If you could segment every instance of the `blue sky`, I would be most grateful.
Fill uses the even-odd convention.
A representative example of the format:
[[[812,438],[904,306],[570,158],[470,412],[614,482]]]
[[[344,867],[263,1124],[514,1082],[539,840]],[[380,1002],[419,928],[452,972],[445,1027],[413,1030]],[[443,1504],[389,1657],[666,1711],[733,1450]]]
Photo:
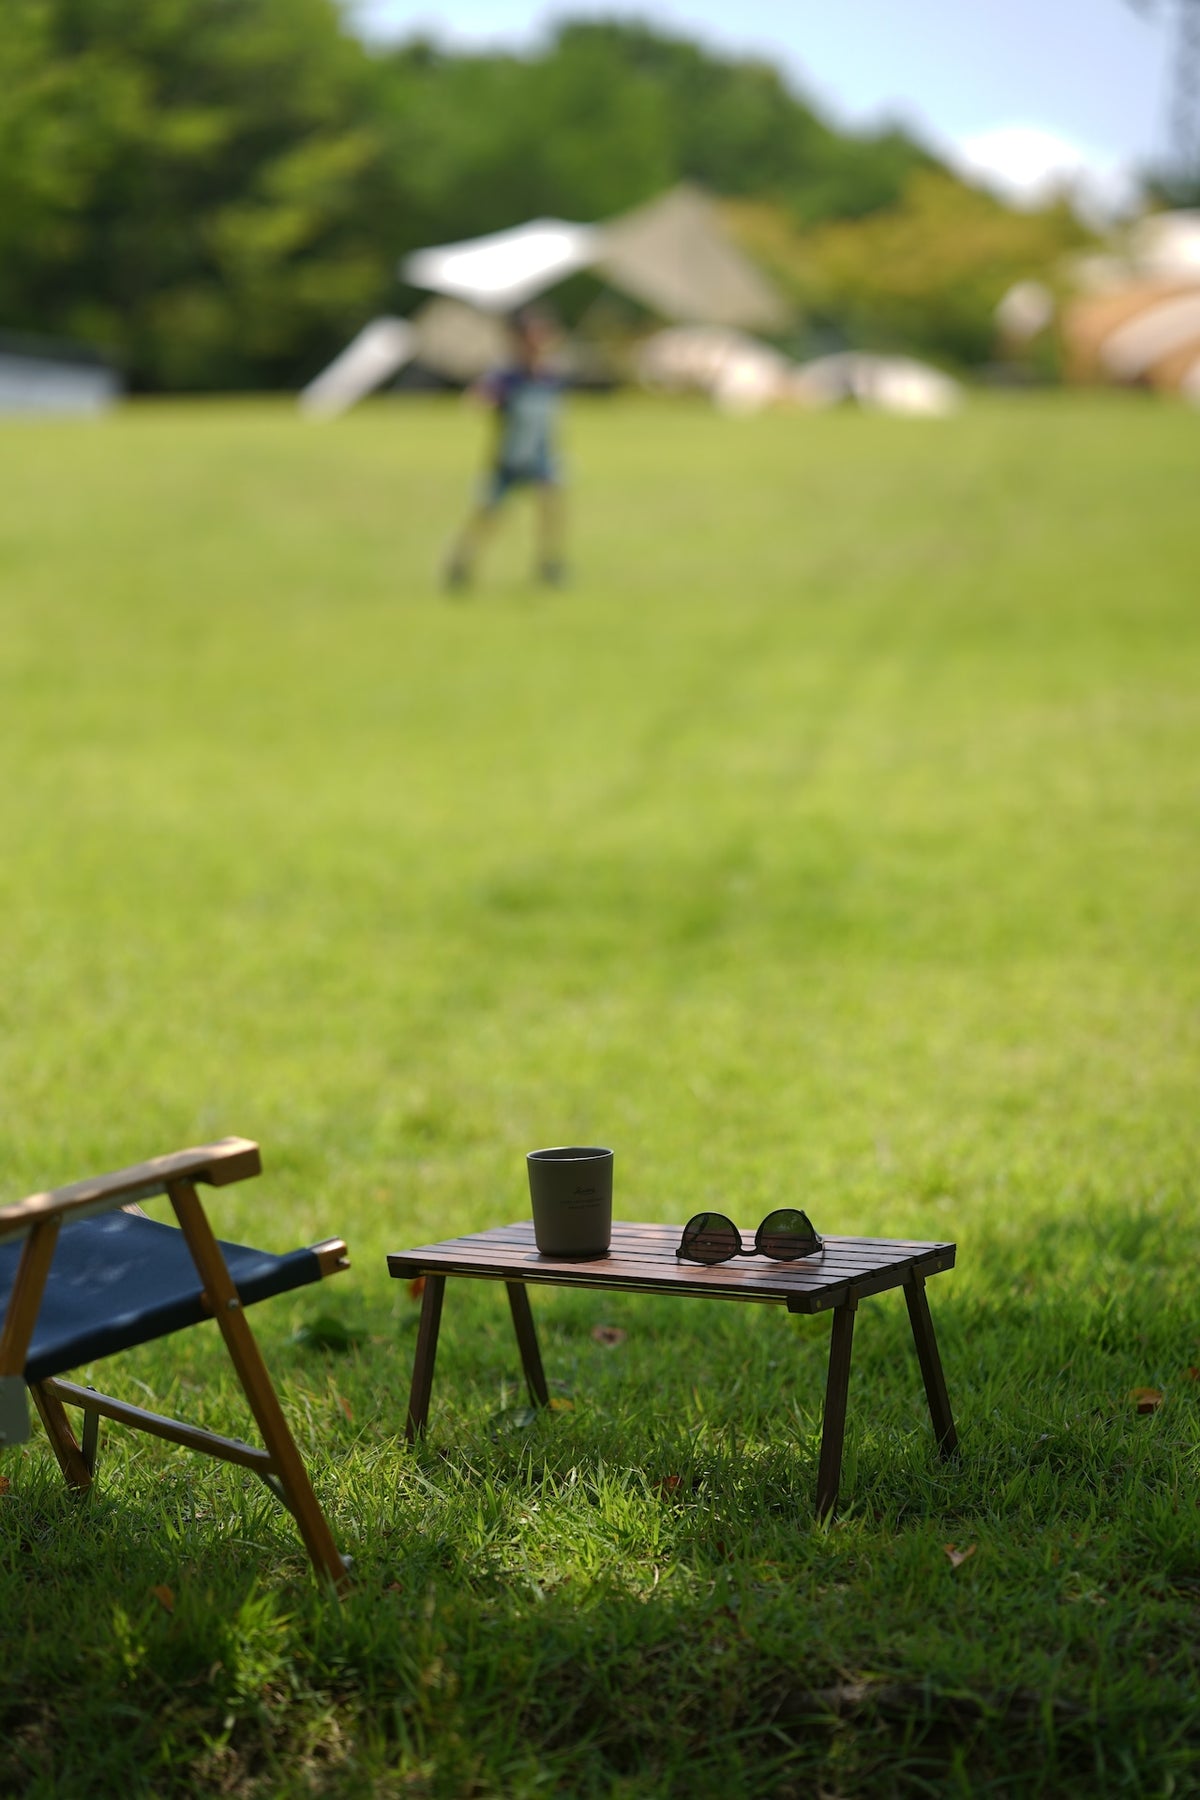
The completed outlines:
[[[784,68],[796,86],[843,123],[864,124],[900,118],[943,151],[957,148],[964,161],[1024,185],[1035,182],[1040,164],[1089,167],[1110,184],[1123,169],[1161,159],[1165,148],[1172,29],[1178,0],[1158,0],[1147,18],[1124,0],[829,0],[795,0],[791,6],[762,0],[649,0],[642,6],[571,5],[523,6],[511,0],[462,0],[445,10],[399,0],[350,0],[370,36],[401,36],[420,30],[449,43],[532,45],[554,17],[619,13],[646,18],[727,49],[767,55]]]

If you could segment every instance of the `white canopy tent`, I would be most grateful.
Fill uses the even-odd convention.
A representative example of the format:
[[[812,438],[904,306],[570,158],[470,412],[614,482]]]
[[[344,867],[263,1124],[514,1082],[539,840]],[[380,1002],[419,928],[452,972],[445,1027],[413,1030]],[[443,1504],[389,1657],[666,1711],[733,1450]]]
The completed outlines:
[[[410,360],[414,352],[416,335],[411,324],[404,319],[385,317],[370,322],[322,373],[301,392],[300,403],[302,410],[315,417],[336,416],[386,381]]]
[[[402,265],[403,276],[410,284],[463,301],[490,312],[513,311],[553,285],[595,263],[600,230],[555,219],[537,219],[522,226],[457,243],[420,250],[407,257]]]
[[[792,397],[805,406],[823,408],[851,401],[866,410],[916,417],[947,417],[962,405],[963,390],[960,384],[942,371],[912,358],[859,352],[839,352],[800,365],[792,381]]]
[[[704,391],[723,412],[750,413],[772,405],[822,409],[850,401],[867,410],[926,417],[944,417],[955,411],[963,399],[960,385],[941,371],[909,358],[845,352],[798,364],[750,335],[724,328],[688,326],[666,329],[641,343],[637,370],[644,385],[655,391]]]
[[[408,283],[459,299],[491,312],[516,309],[568,277],[587,269],[664,317],[683,323],[768,330],[786,323],[787,311],[776,291],[730,239],[711,200],[686,184],[602,226],[585,226],[554,219],[539,219],[514,229],[413,253],[400,266]]]
[[[729,237],[712,202],[698,190],[683,185],[604,225],[586,225],[544,217],[507,230],[416,251],[403,260],[400,271],[406,283],[493,317],[515,310],[571,276],[587,270],[663,318],[689,325],[768,330],[786,325],[788,309],[772,285]],[[421,316],[412,321],[418,336],[404,340],[400,334],[409,322],[395,319],[374,320],[301,395],[302,409],[319,416],[344,410],[422,351]]]

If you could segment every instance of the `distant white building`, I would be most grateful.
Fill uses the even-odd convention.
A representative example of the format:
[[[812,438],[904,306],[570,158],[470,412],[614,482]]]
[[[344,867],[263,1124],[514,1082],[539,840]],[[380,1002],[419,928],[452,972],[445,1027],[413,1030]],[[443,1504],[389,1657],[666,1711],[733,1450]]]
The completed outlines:
[[[0,415],[24,414],[31,415],[85,416],[100,414],[112,406],[119,397],[123,387],[116,372],[96,354],[78,347],[0,333]]]

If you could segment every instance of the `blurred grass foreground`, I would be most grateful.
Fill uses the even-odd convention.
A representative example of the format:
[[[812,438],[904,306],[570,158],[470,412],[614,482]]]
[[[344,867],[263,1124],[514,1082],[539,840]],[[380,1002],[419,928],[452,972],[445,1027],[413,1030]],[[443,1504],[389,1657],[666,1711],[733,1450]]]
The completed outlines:
[[[1200,686],[1193,417],[1126,397],[983,400],[939,426],[848,415],[727,420],[689,405],[580,401],[573,414],[573,586],[549,595],[527,583],[527,519],[515,513],[469,600],[440,598],[434,576],[478,452],[477,423],[442,401],[379,404],[323,429],[274,404],[142,405],[101,426],[0,431],[5,1197],[232,1131],[263,1142],[266,1176],[213,1203],[221,1233],[279,1248],[340,1231],[356,1270],[321,1296],[282,1299],[254,1319],[357,1584],[340,1611],[313,1589],[288,1520],[239,1473],[106,1431],[95,1501],[70,1503],[41,1440],[4,1459],[0,1517],[0,1791],[30,1794],[718,1795],[1193,1792],[1199,1779],[1196,1307]],[[489,1288],[450,1289],[429,1440],[411,1453],[400,1439],[417,1308],[384,1271],[384,1252],[523,1215],[525,1149],[566,1140],[614,1144],[619,1215],[673,1221],[716,1203],[750,1230],[771,1205],[801,1203],[823,1231],[956,1238],[960,1266],[930,1289],[964,1454],[936,1464],[902,1306],[886,1297],[864,1309],[856,1349],[842,1516],[829,1532],[810,1524],[826,1329],[754,1309],[562,1294],[535,1297],[548,1373],[573,1406],[523,1426],[506,1308]],[[114,1390],[239,1434],[247,1427],[211,1326],[106,1368]],[[310,1328],[315,1306],[338,1309],[346,1350]]]

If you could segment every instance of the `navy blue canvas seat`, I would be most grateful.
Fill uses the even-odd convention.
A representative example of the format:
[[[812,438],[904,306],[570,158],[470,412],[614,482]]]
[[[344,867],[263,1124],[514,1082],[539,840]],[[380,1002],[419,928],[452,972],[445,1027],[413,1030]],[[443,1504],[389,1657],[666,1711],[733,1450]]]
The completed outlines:
[[[25,1365],[26,1381],[38,1382],[212,1318],[191,1253],[179,1227],[123,1210],[99,1216],[65,1222],[60,1230]],[[309,1247],[278,1256],[218,1239],[219,1248],[244,1306],[322,1279],[318,1256]],[[0,1312],[6,1311],[20,1255],[20,1244],[0,1244]]]
[[[259,1147],[247,1139],[231,1138],[35,1195],[0,1210],[0,1449],[29,1437],[27,1390],[32,1396],[64,1475],[74,1489],[86,1492],[92,1485],[98,1420],[103,1417],[253,1470],[292,1512],[317,1573],[340,1588],[347,1574],[245,1317],[245,1307],[348,1268],[346,1246],[339,1238],[279,1255],[215,1238],[196,1191],[197,1182],[218,1188],[260,1173]],[[64,1379],[64,1373],[208,1320],[216,1322],[264,1441],[264,1449],[169,1418]],[[137,1204],[155,1195],[166,1195],[178,1221],[173,1225],[148,1217]],[[66,1405],[82,1408],[85,1422],[81,1443],[68,1420]]]

